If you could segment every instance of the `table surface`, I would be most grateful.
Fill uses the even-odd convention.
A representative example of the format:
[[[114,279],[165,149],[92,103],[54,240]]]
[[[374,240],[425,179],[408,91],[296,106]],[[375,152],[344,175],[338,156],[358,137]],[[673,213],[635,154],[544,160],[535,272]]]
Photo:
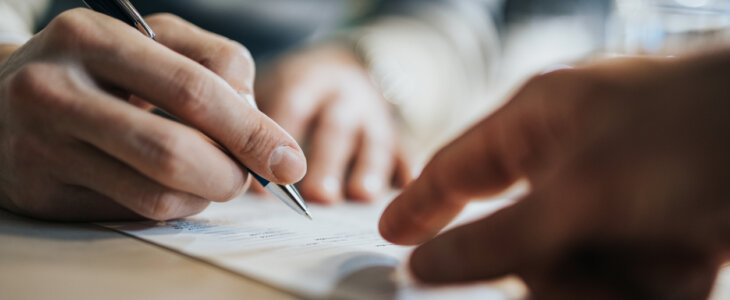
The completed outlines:
[[[243,276],[93,224],[43,222],[20,217],[0,210],[0,299],[171,299],[297,299],[294,296]],[[719,278],[713,299],[730,299],[730,268],[726,268]]]
[[[92,224],[74,224],[45,222],[27,219],[0,210],[0,299],[171,299],[296,299],[293,296],[242,276],[194,259]]]

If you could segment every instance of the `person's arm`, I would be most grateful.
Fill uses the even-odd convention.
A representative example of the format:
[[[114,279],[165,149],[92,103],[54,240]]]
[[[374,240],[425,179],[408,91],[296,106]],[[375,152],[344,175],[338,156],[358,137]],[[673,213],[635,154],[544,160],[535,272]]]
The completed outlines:
[[[412,255],[410,265],[416,277],[426,282],[441,283],[487,280],[510,274],[521,275],[538,299],[668,299],[702,299],[707,297],[719,266],[729,253],[730,205],[728,183],[730,179],[730,104],[727,100],[730,68],[730,50],[677,59],[635,59],[609,60],[599,65],[557,71],[538,76],[530,81],[502,108],[479,123],[435,155],[418,179],[391,203],[380,220],[380,231],[386,239],[398,244],[422,244]],[[531,187],[529,194],[511,206],[483,219],[436,236],[470,200],[497,194],[519,180],[527,180]]]

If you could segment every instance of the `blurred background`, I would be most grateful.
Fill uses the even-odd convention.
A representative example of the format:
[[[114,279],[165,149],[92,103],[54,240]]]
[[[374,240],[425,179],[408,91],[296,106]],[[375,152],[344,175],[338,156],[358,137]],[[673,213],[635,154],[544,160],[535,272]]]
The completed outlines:
[[[204,28],[241,42],[251,50],[261,71],[279,57],[307,45],[336,41],[347,44],[360,56],[371,72],[373,80],[396,111],[405,131],[425,157],[477,119],[501,105],[512,91],[533,74],[596,58],[630,55],[676,55],[726,45],[730,39],[730,0],[376,0],[160,0],[156,1],[132,1],[142,13],[172,12]],[[63,10],[80,5],[80,1],[62,0],[52,2],[38,28]]]

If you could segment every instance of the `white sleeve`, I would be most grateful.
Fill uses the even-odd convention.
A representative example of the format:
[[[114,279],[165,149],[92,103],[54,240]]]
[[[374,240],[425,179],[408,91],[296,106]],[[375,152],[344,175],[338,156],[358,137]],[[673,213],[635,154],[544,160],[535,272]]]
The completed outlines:
[[[410,7],[407,14],[386,15],[359,29],[356,48],[369,66],[374,79],[384,93],[385,98],[393,104],[409,136],[415,138],[414,144],[428,152],[436,149],[476,118],[480,117],[488,104],[484,103],[489,83],[495,74],[500,55],[500,41],[497,28],[490,11],[492,0],[449,0],[445,1],[424,1]]]
[[[48,0],[0,0],[0,44],[23,44],[32,37],[36,21],[46,10],[50,1]]]

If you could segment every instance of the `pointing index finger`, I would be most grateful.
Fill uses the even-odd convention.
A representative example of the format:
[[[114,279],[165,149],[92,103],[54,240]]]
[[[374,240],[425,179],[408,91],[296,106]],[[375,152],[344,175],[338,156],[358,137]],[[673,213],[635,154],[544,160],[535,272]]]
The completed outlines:
[[[419,244],[431,238],[456,217],[472,197],[495,193],[507,187],[516,180],[517,175],[508,171],[502,159],[500,159],[497,143],[493,143],[484,131],[493,129],[492,120],[486,120],[473,128],[454,142],[436,154],[429,164],[425,167],[420,177],[409,186],[390,204],[381,217],[379,228],[382,236],[389,241],[399,244]],[[496,138],[499,134],[492,134]]]
[[[553,128],[555,121],[563,112],[560,107],[544,105],[546,88],[555,89],[542,76],[529,83],[506,105],[489,117],[480,122],[435,155],[418,178],[399,195],[384,212],[379,225],[380,232],[385,239],[398,244],[419,244],[433,237],[455,217],[472,198],[490,196],[502,191],[519,179],[534,172],[536,166],[545,161],[544,157],[554,146]]]

